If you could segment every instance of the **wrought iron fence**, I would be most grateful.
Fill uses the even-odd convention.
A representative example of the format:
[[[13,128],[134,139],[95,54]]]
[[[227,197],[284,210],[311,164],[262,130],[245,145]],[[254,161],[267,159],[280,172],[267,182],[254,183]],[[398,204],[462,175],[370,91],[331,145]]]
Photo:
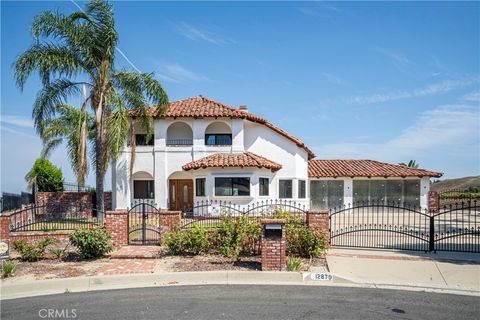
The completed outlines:
[[[290,200],[283,200],[285,199],[275,200],[271,199],[243,205],[230,202],[232,201],[212,200],[198,201],[193,206],[182,210],[182,215],[181,228],[187,228],[195,225],[199,225],[207,227],[215,227],[227,217],[238,218],[246,215],[252,219],[271,218],[279,218],[286,217],[287,212],[289,217],[294,218],[299,222],[306,223],[306,219],[307,205]]]
[[[96,190],[92,187],[87,185],[80,185],[73,183],[68,182],[64,182],[63,185],[63,191],[68,192],[93,192]]]
[[[330,209],[330,237],[332,246],[408,250],[431,251],[449,251],[480,252],[480,210],[476,200],[442,206],[439,212],[432,214],[416,206],[401,206],[397,203],[389,203],[361,202],[336,208]]]
[[[10,215],[10,231],[14,232],[33,231],[45,231],[72,230],[83,227],[90,228],[94,226],[101,226],[103,221],[96,217],[99,217],[97,210],[85,204],[74,205],[56,202],[49,202],[48,204],[40,205],[32,205],[15,212]]]
[[[445,205],[441,207],[438,213],[434,214],[431,218],[433,220],[431,233],[433,238],[434,246],[434,251],[446,251],[469,252],[480,253],[480,201],[474,200],[470,200],[452,204]]]
[[[18,194],[3,192],[2,194],[1,201],[1,212],[13,210],[21,208],[22,206],[31,204],[34,202],[34,198],[33,194],[24,192],[22,192]]]

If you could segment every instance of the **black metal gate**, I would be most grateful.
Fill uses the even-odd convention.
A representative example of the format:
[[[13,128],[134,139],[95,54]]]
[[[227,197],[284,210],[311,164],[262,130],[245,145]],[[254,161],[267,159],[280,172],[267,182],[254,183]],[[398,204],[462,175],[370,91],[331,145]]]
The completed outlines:
[[[159,211],[154,204],[144,201],[146,202],[139,202],[132,204],[132,208],[128,210],[128,241],[129,245],[160,245],[161,235],[161,216]]]
[[[356,203],[351,206],[344,206],[340,208],[334,208],[330,210],[330,240],[332,246],[341,247],[353,247],[403,250],[480,252],[480,210],[475,200],[442,207],[438,213],[431,213],[414,206],[402,206],[392,203],[387,205],[383,202],[375,203]]]

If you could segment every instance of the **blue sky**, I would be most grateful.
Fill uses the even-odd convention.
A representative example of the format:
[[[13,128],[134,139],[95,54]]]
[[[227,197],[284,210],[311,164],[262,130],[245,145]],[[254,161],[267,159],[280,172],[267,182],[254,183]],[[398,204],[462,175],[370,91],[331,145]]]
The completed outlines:
[[[425,168],[445,172],[445,178],[479,174],[480,152],[480,24],[480,7],[478,2],[236,2],[114,2],[116,22],[120,38],[119,47],[138,70],[155,73],[166,89],[171,101],[200,94],[235,106],[246,104],[252,112],[263,116],[306,142],[315,152],[318,158],[373,159],[395,163],[415,159]],[[18,54],[27,48],[31,42],[29,27],[35,14],[47,9],[71,12],[77,9],[72,2],[9,2],[1,1],[1,191],[17,192],[25,189],[24,176],[41,150],[41,144],[31,125],[31,107],[40,85],[37,76],[31,78],[22,93],[14,84],[12,64]],[[50,159],[63,169],[66,180],[75,181],[64,152],[60,148]],[[122,56],[117,56],[118,67],[133,68]],[[90,175],[88,182],[93,185],[95,180]]]

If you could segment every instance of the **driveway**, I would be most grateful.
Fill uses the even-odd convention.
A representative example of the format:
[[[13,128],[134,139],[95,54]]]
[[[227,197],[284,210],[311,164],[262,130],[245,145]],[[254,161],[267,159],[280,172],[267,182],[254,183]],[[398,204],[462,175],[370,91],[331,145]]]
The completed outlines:
[[[478,319],[480,302],[479,297],[390,290],[331,287],[291,286],[238,286],[185,286],[99,291],[83,293],[73,293],[2,301],[2,319],[39,319],[50,310],[63,310],[64,318],[67,313],[72,317],[75,312],[75,319],[100,319],[105,320],[138,319],[203,319],[207,320],[224,319],[240,320],[251,319],[279,320],[286,319],[432,319],[436,320],[447,319]]]
[[[327,261],[330,272],[335,276],[357,283],[362,283],[384,285],[401,285],[419,287],[425,287],[475,291],[480,293],[480,254],[454,253],[445,252],[439,253],[426,253],[414,251],[410,252],[404,252],[372,250],[335,249],[330,249],[327,255]]]

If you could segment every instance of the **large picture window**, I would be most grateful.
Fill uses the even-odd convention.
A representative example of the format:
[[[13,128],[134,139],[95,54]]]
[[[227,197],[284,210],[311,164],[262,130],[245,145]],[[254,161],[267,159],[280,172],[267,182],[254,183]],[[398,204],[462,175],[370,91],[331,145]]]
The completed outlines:
[[[259,196],[269,196],[269,179],[267,178],[259,178]]]
[[[205,145],[232,145],[232,135],[230,134],[205,134]]]
[[[133,185],[134,200],[135,199],[154,199],[155,195],[154,194],[154,181],[152,180],[134,180]]]
[[[293,197],[292,192],[292,180],[279,180],[279,198],[282,199],[289,199]]]
[[[250,196],[250,178],[246,177],[229,177],[227,178],[215,178],[215,196]]]

